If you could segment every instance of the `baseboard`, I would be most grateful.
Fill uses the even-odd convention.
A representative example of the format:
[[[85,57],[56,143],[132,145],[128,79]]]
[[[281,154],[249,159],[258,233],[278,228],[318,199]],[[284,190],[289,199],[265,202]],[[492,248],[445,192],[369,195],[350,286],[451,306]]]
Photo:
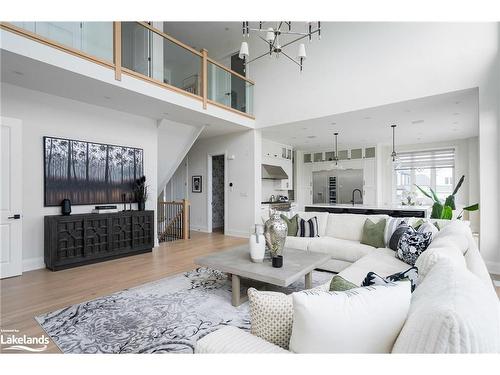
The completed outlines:
[[[32,271],[32,270],[41,269],[45,268],[44,258],[43,257],[39,257],[37,258],[33,258],[23,259],[23,272]]]
[[[249,232],[243,231],[233,230],[229,230],[229,229],[225,231],[225,235],[229,236],[245,238],[249,238]]]
[[[485,263],[489,273],[492,274],[500,275],[500,262],[485,261]]]
[[[195,226],[191,225],[190,228],[191,231],[197,231],[199,232],[208,233],[208,229],[205,227]]]

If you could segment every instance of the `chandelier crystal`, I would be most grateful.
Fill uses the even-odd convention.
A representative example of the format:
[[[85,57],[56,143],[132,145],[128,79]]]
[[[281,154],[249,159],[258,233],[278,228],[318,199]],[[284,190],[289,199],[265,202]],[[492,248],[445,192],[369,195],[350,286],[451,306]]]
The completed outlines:
[[[308,37],[311,42],[313,34],[317,34],[318,39],[321,39],[321,25],[320,21],[306,23],[306,31],[302,32],[292,30],[292,21],[282,21],[275,24],[274,27],[265,26],[265,22],[259,22],[259,28],[251,28],[248,21],[244,21],[242,26],[243,38],[250,38],[250,32],[255,32],[260,39],[268,45],[268,51],[254,58],[249,60],[249,49],[247,41],[243,41],[240,48],[239,57],[244,60],[244,64],[246,65],[265,56],[275,56],[277,59],[281,54],[299,66],[301,73],[303,69],[303,63],[307,57],[304,42],[298,45],[297,57],[295,59],[283,50],[285,48]],[[282,38],[286,35],[294,36],[295,38],[282,44]]]

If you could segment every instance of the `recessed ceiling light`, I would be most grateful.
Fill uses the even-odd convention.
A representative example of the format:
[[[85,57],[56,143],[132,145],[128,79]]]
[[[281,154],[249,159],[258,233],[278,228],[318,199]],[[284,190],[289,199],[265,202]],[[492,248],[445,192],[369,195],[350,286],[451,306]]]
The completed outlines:
[[[455,128],[452,128],[452,131],[457,131],[459,129]]]
[[[461,114],[457,112],[455,112],[454,114],[453,112],[453,116],[457,116]]]
[[[170,114],[166,112],[161,113],[166,116],[167,116]]]
[[[298,137],[291,137],[291,139],[296,139]]]
[[[331,125],[336,125],[336,122],[332,122]]]
[[[104,96],[104,98],[108,100],[112,98],[109,96]]]
[[[225,31],[229,31],[230,30],[229,27],[225,27],[224,29]]]
[[[13,70],[12,72],[17,75],[23,76],[24,74],[24,73],[19,71]]]
[[[367,120],[369,120],[373,118],[369,116],[368,116],[367,116],[362,119]]]
[[[316,136],[312,135],[311,136],[307,136],[307,138],[312,139],[316,138]]]
[[[456,101],[455,104],[458,104],[456,105],[460,104],[460,101]]]
[[[421,137],[417,137],[417,140],[421,140],[422,138]]]
[[[420,119],[421,120],[416,120],[412,121],[412,124],[419,124],[424,122],[424,120]]]
[[[459,123],[456,121],[452,123],[455,125]]]
[[[403,110],[408,113],[411,112],[411,111],[412,110],[408,109]]]
[[[308,130],[308,128],[307,127],[303,127],[302,130]]]

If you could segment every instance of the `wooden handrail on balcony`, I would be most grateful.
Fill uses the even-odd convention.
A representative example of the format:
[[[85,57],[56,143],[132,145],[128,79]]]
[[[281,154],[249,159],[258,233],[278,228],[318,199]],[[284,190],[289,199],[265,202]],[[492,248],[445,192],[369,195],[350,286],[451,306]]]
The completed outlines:
[[[207,103],[255,120],[254,116],[217,102],[212,100],[208,99],[208,63],[213,64],[232,75],[237,77],[254,86],[255,82],[208,57],[208,52],[204,50],[199,51],[156,28],[145,22],[136,21],[136,23],[154,33],[199,57],[200,59],[201,87],[200,91],[201,95],[195,94],[145,75],[123,67],[122,60],[122,29],[120,20],[113,23],[113,61],[109,61],[92,55],[72,47],[67,46],[7,22],[0,22],[0,28],[16,34],[44,44],[73,55],[83,58],[114,70],[116,80],[122,80],[122,73],[156,85],[161,87],[193,98],[202,102],[203,109],[207,109]]]
[[[169,202],[163,201],[158,201],[158,236],[159,242],[170,241],[180,239],[189,239],[190,235],[189,222],[189,203],[186,199],[179,202],[173,201]]]

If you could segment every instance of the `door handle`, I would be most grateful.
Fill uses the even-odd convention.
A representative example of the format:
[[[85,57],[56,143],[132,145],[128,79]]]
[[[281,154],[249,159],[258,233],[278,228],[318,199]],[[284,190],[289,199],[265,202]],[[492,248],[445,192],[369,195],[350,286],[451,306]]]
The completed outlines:
[[[12,216],[8,217],[8,219],[20,219],[21,217],[21,215],[19,214],[15,214]]]

